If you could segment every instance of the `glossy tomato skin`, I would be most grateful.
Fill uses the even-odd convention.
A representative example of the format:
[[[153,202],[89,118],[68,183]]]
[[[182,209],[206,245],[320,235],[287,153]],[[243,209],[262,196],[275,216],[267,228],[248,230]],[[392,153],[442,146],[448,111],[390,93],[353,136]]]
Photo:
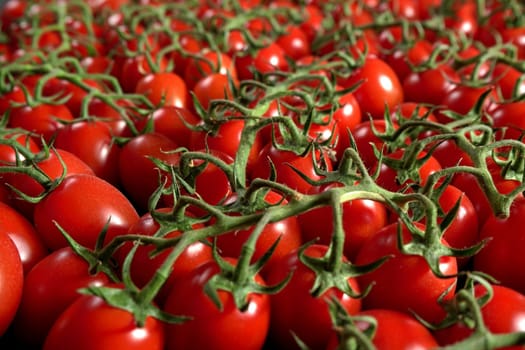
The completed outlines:
[[[363,80],[362,84],[353,92],[362,112],[365,117],[370,116],[375,119],[383,119],[387,106],[390,111],[395,106],[404,101],[404,92],[400,81],[393,69],[382,59],[375,57],[368,57],[362,66],[357,69],[347,80],[337,82],[341,85],[346,88],[350,87]]]
[[[135,223],[139,217],[135,209],[127,198],[117,188],[105,181],[93,175],[75,174],[64,179],[60,185],[35,206],[34,217],[34,224],[36,229],[49,249],[54,250],[66,246],[67,242],[55,224],[55,222],[59,225],[80,244],[89,248],[94,248],[96,240],[107,224],[106,242],[119,235],[125,234],[131,225]]]
[[[297,217],[293,216],[276,222],[267,224],[260,234],[252,257],[252,261],[259,259],[263,256],[278,239],[279,241],[271,257],[261,271],[261,275],[265,278],[270,265],[279,261],[282,257],[299,248],[302,242],[301,232]],[[251,235],[254,227],[246,229],[238,230],[224,234],[217,237],[216,244],[223,255],[233,258],[238,258],[244,246]],[[265,197],[265,202],[271,205],[285,205],[289,202],[281,195],[274,191],[269,191]],[[236,196],[234,195],[226,203],[235,200]]]
[[[132,315],[127,311],[110,306],[101,298],[90,295],[84,295],[71,304],[59,317],[55,322],[46,338],[43,348],[45,350],[64,350],[68,349],[87,350],[97,349],[104,350],[124,349],[131,350],[164,350],[164,328],[163,323],[151,317],[146,318],[145,326],[141,327],[137,326]]]
[[[4,203],[0,202],[0,232],[7,233],[15,244],[19,253],[23,266],[25,276],[35,264],[48,255],[48,251],[40,237],[37,233],[32,223],[24,216],[12,207]]]
[[[332,162],[324,151],[316,150],[308,152],[306,155],[299,155],[292,151],[284,150],[280,150],[271,143],[263,147],[259,155],[259,161],[255,164],[252,174],[252,178],[262,178],[266,179],[270,176],[271,162],[275,165],[276,175],[276,181],[284,184],[302,193],[307,193],[311,190],[312,185],[303,179],[293,168],[315,181],[320,179],[321,175],[317,174],[312,158],[312,152],[315,152],[314,155],[319,167],[325,166],[328,170],[332,169]]]
[[[386,349],[397,350],[414,349],[429,350],[438,348],[438,343],[429,330],[412,316],[398,311],[386,309],[371,309],[357,313],[357,316],[363,316],[372,317],[377,323],[377,328],[372,338],[372,342],[376,349]],[[331,339],[327,350],[336,350],[339,342],[335,334]],[[361,330],[366,330],[370,325],[366,322],[357,320],[356,325]]]
[[[374,282],[372,290],[363,300],[363,309],[380,308],[390,309],[407,313],[414,312],[426,320],[432,322],[439,322],[445,315],[445,311],[438,303],[438,298],[444,293],[444,300],[450,300],[453,296],[456,277],[438,278],[432,271],[422,256],[407,255],[400,252],[397,246],[398,223],[393,223],[380,230],[363,244],[355,260],[355,264],[360,265],[370,263],[385,256],[392,256],[376,270],[358,277],[358,281],[363,288]],[[439,265],[441,272],[447,276],[457,274],[457,263],[454,257],[442,257]],[[407,243],[410,239],[410,234],[404,224],[402,230],[403,241]]]
[[[521,293],[525,293],[525,277],[523,271],[520,267],[524,263],[525,255],[523,242],[525,232],[523,229],[523,218],[525,214],[525,200],[521,195],[512,203],[509,216],[505,218],[498,218],[492,213],[488,218],[483,225],[480,232],[480,239],[490,239],[482,250],[473,257],[474,269],[484,272],[492,276],[504,286],[512,288]]]
[[[41,347],[46,336],[55,321],[63,311],[81,295],[78,290],[83,287],[102,285],[109,283],[109,277],[102,273],[90,273],[88,263],[74,252],[70,247],[65,247],[55,251],[37,263],[26,276],[21,302],[14,323],[14,330],[16,338],[27,346]],[[60,276],[60,284],[55,280]],[[26,336],[31,333],[31,337]]]
[[[236,306],[230,293],[219,289],[218,294],[222,304],[222,310],[219,310],[203,290],[205,284],[213,276],[219,272],[218,265],[214,261],[205,264],[176,280],[164,306],[164,311],[177,315],[186,315],[194,318],[182,324],[176,325],[167,325],[166,330],[166,350],[187,349],[204,349],[225,350],[234,348],[241,350],[257,350],[262,348],[268,332],[270,317],[270,303],[268,295],[260,294],[249,294],[248,299],[248,305],[244,311],[239,310]],[[255,279],[260,283],[264,283],[260,277],[256,276]]]
[[[167,72],[161,72],[157,73],[151,73],[141,78],[137,83],[135,89],[135,93],[141,94],[145,95],[154,106],[172,106],[184,108],[188,106],[188,89],[183,79],[178,74]]]
[[[122,187],[139,211],[147,211],[149,199],[153,193],[161,184],[159,175],[163,174],[158,167],[151,159],[157,159],[169,164],[174,165],[178,163],[180,156],[178,153],[174,153],[178,146],[168,137],[158,133],[146,133],[133,138],[122,147],[119,155],[118,162],[120,181]]]
[[[114,140],[110,127],[106,122],[100,121],[79,121],[61,128],[58,132],[55,139],[55,147],[61,148],[74,154],[87,164],[93,171],[96,175],[117,186],[119,178],[117,163],[120,149]]]
[[[0,297],[3,301],[0,304],[0,337],[4,334],[10,325],[15,315],[20,303],[24,281],[24,275],[22,262],[15,243],[11,239],[7,233],[0,232],[0,257],[1,261],[0,268]]]
[[[498,334],[525,331],[525,296],[514,290],[501,285],[491,285],[493,296],[481,309],[481,314],[485,325],[491,333]],[[473,330],[460,321],[447,328],[437,330],[433,333],[441,346],[451,345],[472,335]],[[474,295],[478,298],[484,296],[487,292],[485,287],[481,285],[474,286]],[[500,348],[507,350],[516,350],[523,349],[523,345]]]
[[[173,265],[171,272],[155,299],[162,306],[176,278],[190,272],[199,266],[209,261],[213,260],[211,246],[202,242],[197,242],[190,245],[182,252]],[[154,250],[154,245],[142,245],[137,248],[134,254],[130,269],[130,275],[135,284],[140,288],[144,287],[151,279],[171,252],[171,249],[166,249],[152,257],[151,255]],[[150,213],[146,213],[134,224],[129,229],[128,234],[153,236],[161,226]],[[132,243],[125,243],[116,253],[115,257],[120,268],[132,248]],[[165,234],[163,237],[168,238],[176,238],[184,234],[181,231],[175,230]],[[161,213],[166,213],[170,212],[170,208],[161,208],[156,210]],[[204,227],[200,224],[196,224],[192,226],[195,229]]]
[[[50,152],[48,157],[36,163],[41,171],[47,175],[51,180],[55,180],[61,177],[66,170],[66,177],[75,174],[81,174],[94,175],[93,170],[77,156],[67,151],[60,149],[55,149]],[[30,176],[25,174],[5,173],[6,182],[16,189],[27,195],[35,197],[41,195],[44,190],[43,186]],[[12,194],[14,207],[30,219],[32,220],[35,204],[24,200],[15,193]]]
[[[314,272],[299,260],[297,251],[293,251],[271,266],[271,270],[267,274],[267,282],[272,285],[283,281],[289,273],[294,273],[283,290],[271,296],[272,315],[270,326],[270,342],[275,348],[292,349],[299,349],[297,344],[292,336],[292,332],[308,346],[312,349],[323,349],[327,344],[331,335],[333,326],[329,314],[327,300],[332,297],[336,298],[350,314],[355,314],[361,310],[361,300],[353,298],[334,288],[330,289],[318,297],[312,296],[311,291],[315,277]],[[315,244],[308,247],[305,252],[306,256],[319,258],[324,255],[329,247]],[[356,279],[349,279],[348,283],[354,292],[359,293],[360,289]]]
[[[356,199],[343,203],[343,225],[345,237],[344,255],[351,261],[353,261],[362,245],[365,241],[388,223],[388,215],[386,206],[379,202],[367,199]],[[320,244],[329,244],[331,240],[333,232],[333,212],[331,206],[323,206],[299,215],[299,221],[304,242],[315,240]],[[334,183],[319,187],[313,188],[313,194],[318,193],[335,188],[341,185]]]
[[[146,124],[150,119],[153,124],[153,129],[155,133],[163,134],[172,140],[177,146],[190,148],[190,143],[192,132],[191,127],[197,125],[201,120],[198,116],[188,109],[171,106],[164,106],[152,111],[151,116],[142,120],[137,126],[140,131],[146,125],[142,125],[142,123]]]

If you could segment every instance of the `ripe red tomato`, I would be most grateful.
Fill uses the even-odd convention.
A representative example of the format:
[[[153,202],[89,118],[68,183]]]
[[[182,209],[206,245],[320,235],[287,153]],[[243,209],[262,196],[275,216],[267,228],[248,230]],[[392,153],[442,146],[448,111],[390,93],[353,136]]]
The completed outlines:
[[[379,151],[387,152],[389,151],[387,143],[382,140],[376,133],[380,135],[388,131],[387,128],[387,124],[385,120],[377,120],[365,120],[355,126],[351,133],[353,137],[359,155],[365,166],[370,169],[376,165],[378,159],[375,154],[373,144],[377,149]],[[394,129],[398,128],[397,122],[392,124]],[[382,147],[386,147],[385,151]]]
[[[274,251],[271,257],[261,271],[263,278],[266,276],[266,272],[271,264],[276,262],[284,256],[299,248],[302,242],[301,234],[297,217],[293,216],[277,222],[267,224],[262,231],[255,246],[255,249],[252,257],[252,261],[259,260],[279,238],[279,242]],[[253,231],[253,227],[245,229],[238,230],[217,236],[216,244],[223,256],[234,258],[238,258],[243,247]],[[289,202],[281,195],[274,191],[269,191],[265,197],[265,202],[271,205],[285,205]],[[225,204],[236,200],[235,194]]]
[[[483,321],[488,330],[495,334],[500,334],[514,332],[525,332],[525,296],[515,290],[499,285],[491,285],[493,295],[491,299],[481,307],[481,313]],[[441,346],[451,345],[468,337],[473,333],[473,330],[460,320],[458,322],[449,327],[438,330],[434,332],[436,338]],[[474,288],[474,294],[476,298],[480,298],[487,294],[486,287],[478,283]],[[518,350],[524,347],[521,345],[500,348],[507,350]]]
[[[13,108],[10,110],[8,122],[8,127],[15,128],[19,127],[36,134],[35,141],[40,142],[40,137],[43,137],[46,142],[50,142],[57,131],[63,126],[62,122],[72,121],[74,118],[70,110],[64,104],[48,104],[43,103],[33,106],[26,105]]]
[[[52,325],[62,312],[81,295],[78,289],[94,285],[103,285],[109,282],[108,276],[103,273],[92,273],[87,262],[79,256],[69,247],[64,247],[53,252],[36,264],[27,275],[24,281],[24,287],[21,302],[14,323],[14,330],[16,338],[28,346],[41,347]],[[60,283],[56,283],[56,277],[60,275]],[[26,336],[31,333],[31,337]]]
[[[231,100],[234,98],[232,88],[229,84],[239,85],[235,80],[230,82],[230,78],[226,75],[219,73],[212,73],[202,78],[196,82],[193,91],[197,99],[203,108],[207,110],[210,105],[210,102],[214,100],[223,99]]]
[[[429,350],[437,348],[438,344],[432,334],[425,326],[410,315],[393,310],[385,309],[371,309],[360,312],[355,316],[365,316],[372,317],[377,323],[377,327],[372,336],[372,342],[376,349],[390,349],[394,350],[413,349]],[[333,335],[327,350],[336,350],[339,343],[337,336]],[[366,330],[371,326],[368,322],[362,321],[356,321],[357,327],[362,331]]]
[[[112,307],[99,297],[88,295],[84,295],[71,304],[58,318],[53,325],[46,338],[43,348],[45,350],[64,350],[74,348],[78,350],[90,350],[94,349],[105,350],[125,349],[130,350],[164,350],[164,330],[163,323],[151,317],[147,317],[144,326],[140,327],[135,322],[132,314],[125,310]]]
[[[345,235],[345,239],[344,254],[350,261],[354,260],[360,248],[365,241],[388,223],[388,216],[386,206],[379,202],[367,199],[357,199],[343,203],[343,224]],[[333,215],[331,206],[323,206],[299,215],[299,222],[301,226],[301,231],[304,241],[310,241],[316,239],[318,244],[329,244],[333,233]],[[338,187],[340,185],[335,183],[318,188],[314,186],[312,194],[318,193]]]
[[[74,154],[91,168],[96,175],[116,186],[119,184],[119,176],[118,161],[120,150],[113,137],[110,127],[106,122],[100,121],[89,121],[79,120],[79,121],[69,124],[62,128],[58,131],[54,143],[55,147],[68,151]]]
[[[162,288],[156,297],[156,301],[162,305],[173,285],[174,281],[177,277],[190,272],[199,266],[209,261],[213,260],[211,246],[202,242],[197,242],[188,246],[181,254],[173,265],[172,269]],[[130,269],[130,275],[135,284],[140,288],[144,287],[151,279],[170,253],[172,249],[167,249],[153,256],[151,255],[154,249],[154,245],[142,245],[137,248],[134,254]],[[157,233],[161,225],[153,217],[150,213],[146,213],[134,224],[130,228],[126,234],[152,236]],[[123,265],[124,260],[132,248],[132,243],[125,243],[117,252],[115,257],[119,266]],[[174,230],[162,236],[166,238],[175,238],[180,236],[184,233],[178,230]],[[162,213],[168,213],[170,208],[160,208],[155,211]],[[203,227],[203,224],[195,224],[191,227],[195,229]]]
[[[203,78],[210,76],[213,72],[227,76],[229,75],[232,79],[237,80],[237,74],[236,67],[232,59],[227,54],[214,51],[208,49],[204,49],[203,52],[197,54],[197,58],[189,61],[185,68],[183,78],[189,90],[193,90],[197,82]]]
[[[10,206],[0,201],[0,232],[8,234],[11,239],[15,244],[19,253],[23,266],[25,276],[35,264],[48,255],[48,251],[32,224],[27,218]]]
[[[357,69],[346,79],[338,81],[340,85],[346,88],[353,86],[362,80],[362,82],[353,93],[359,104],[362,114],[376,119],[384,119],[386,109],[392,110],[395,106],[404,101],[404,94],[402,86],[395,72],[386,62],[379,58],[375,57],[367,57],[363,65]]]
[[[479,271],[485,272],[493,277],[503,285],[511,288],[521,293],[525,293],[525,276],[522,270],[517,267],[524,263],[525,255],[521,242],[525,239],[524,236],[525,232],[522,228],[523,224],[523,217],[525,214],[525,199],[521,196],[515,199],[511,207],[509,217],[500,218],[492,214],[487,218],[480,231],[480,239],[490,239],[486,244],[484,248],[473,257],[474,268]]]
[[[275,348],[290,349],[299,349],[292,335],[294,334],[312,349],[322,349],[327,345],[332,331],[332,324],[328,308],[327,299],[336,298],[351,315],[361,311],[361,299],[355,299],[344,293],[334,288],[328,290],[318,297],[314,297],[311,293],[315,277],[315,273],[301,262],[297,251],[293,251],[271,266],[267,274],[267,282],[272,285],[283,281],[289,273],[294,273],[282,291],[271,295],[271,307],[270,342]],[[305,252],[306,256],[319,258],[327,252],[328,247],[324,245],[310,245]],[[359,294],[360,289],[356,279],[350,278],[348,282],[352,290]]]
[[[55,222],[59,225],[80,244],[89,248],[94,248],[96,241],[103,229],[107,228],[105,243],[109,242],[113,237],[127,233],[129,227],[137,221],[139,217],[135,209],[122,192],[107,182],[93,175],[75,174],[67,177],[41,201],[35,206],[34,215],[34,226],[48,248],[52,250],[67,246],[67,242],[55,224]]]
[[[131,199],[133,204],[141,211],[147,210],[150,197],[153,193],[161,185],[160,176],[162,173],[152,159],[157,159],[171,165],[177,165],[181,154],[172,152],[179,147],[168,137],[158,133],[146,133],[133,138],[122,147],[118,160],[118,164],[120,177],[120,181],[125,192]]]
[[[441,278],[435,275],[423,257],[416,255],[409,255],[401,253],[397,245],[398,223],[394,223],[386,226],[365,242],[362,246],[355,260],[355,264],[360,265],[371,263],[385,256],[392,256],[376,270],[358,277],[358,281],[362,287],[375,283],[370,292],[363,300],[363,309],[380,308],[395,310],[407,313],[414,312],[429,322],[440,322],[445,315],[445,310],[438,304],[438,299],[443,295],[444,300],[450,300],[454,294],[454,288],[457,278],[453,277]],[[451,276],[457,274],[457,263],[454,257],[447,256],[440,258],[439,264],[440,272],[446,276]],[[411,241],[411,235],[404,224],[402,230],[403,243]]]
[[[279,71],[286,71],[289,69],[289,65],[286,59],[286,52],[275,42],[273,42],[260,49],[254,54],[247,53],[241,56],[236,57],[235,62],[235,66],[238,73],[238,76],[241,80],[254,78],[255,74],[264,75]]]
[[[402,82],[405,100],[420,103],[427,103],[438,106],[454,86],[454,84],[460,81],[459,75],[453,68],[448,65],[443,64],[436,67],[421,71],[414,71],[408,74]]]
[[[0,270],[0,296],[2,300],[0,304],[0,337],[4,334],[10,325],[17,311],[21,299],[24,280],[24,275],[22,262],[16,246],[7,233],[0,232],[0,255],[1,259]]]
[[[152,73],[145,76],[138,81],[135,88],[135,93],[143,95],[155,106],[173,106],[182,108],[186,108],[188,105],[188,89],[183,79],[178,74],[167,72],[161,72],[157,73]]]
[[[43,173],[47,175],[52,180],[58,179],[63,173],[65,164],[66,176],[77,174],[83,174],[94,175],[93,170],[77,156],[67,151],[59,149],[51,150],[48,157],[38,162],[37,165]],[[44,187],[28,174],[6,173],[4,176],[7,183],[24,194],[35,197],[40,195],[44,192]],[[13,192],[13,203],[16,209],[23,213],[27,218],[32,219],[35,204],[24,200]]]
[[[270,318],[270,296],[263,294],[252,293],[248,295],[248,304],[244,310],[239,310],[235,304],[231,293],[221,290],[217,292],[223,308],[220,311],[204,291],[205,284],[220,271],[215,260],[202,265],[188,274],[182,276],[175,281],[164,307],[166,312],[176,315],[185,315],[193,318],[181,324],[167,325],[166,330],[166,350],[185,349],[207,349],[226,350],[235,348],[241,350],[257,350],[262,348],[267,336]],[[257,283],[264,283],[257,274],[254,278]]]
[[[259,155],[259,160],[255,165],[252,172],[252,177],[267,179],[270,174],[270,161],[275,166],[277,181],[286,185],[302,193],[308,193],[312,186],[299,175],[294,169],[305,175],[312,180],[319,180],[322,176],[316,173],[316,169],[312,158],[312,151],[316,161],[320,167],[325,166],[327,170],[332,169],[332,163],[325,152],[318,150],[313,151],[311,150],[305,155],[299,155],[292,151],[285,150],[281,150],[274,146],[272,142],[263,147]]]

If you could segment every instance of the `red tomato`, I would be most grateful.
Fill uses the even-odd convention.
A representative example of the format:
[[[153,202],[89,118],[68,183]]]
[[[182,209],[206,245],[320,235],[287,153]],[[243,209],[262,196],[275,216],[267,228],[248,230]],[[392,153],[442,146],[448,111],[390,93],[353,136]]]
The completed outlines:
[[[363,300],[363,309],[380,308],[395,310],[407,313],[414,312],[429,322],[440,322],[445,315],[445,310],[438,304],[438,300],[444,293],[444,300],[450,300],[454,294],[454,287],[457,277],[440,278],[434,274],[422,256],[414,255],[407,255],[400,252],[397,245],[398,223],[393,223],[380,230],[363,244],[355,260],[355,264],[360,265],[371,263],[384,256],[391,255],[389,259],[376,270],[358,277],[359,284],[364,287],[374,283],[372,290]],[[457,273],[457,263],[455,258],[447,256],[440,259],[439,267],[442,274],[449,276]],[[403,241],[408,243],[411,239],[411,234],[403,224],[402,233]]]
[[[36,141],[40,141],[40,137],[43,137],[46,142],[50,142],[53,137],[60,128],[63,127],[63,122],[72,121],[74,118],[70,110],[64,105],[55,105],[42,103],[35,106],[30,106],[26,105],[13,108],[9,113],[8,126],[14,128],[19,127],[36,134],[35,139]]]
[[[52,250],[67,246],[67,242],[55,224],[55,222],[59,225],[80,244],[89,248],[94,248],[96,241],[103,229],[107,229],[105,242],[108,242],[116,236],[127,233],[129,227],[139,219],[137,212],[130,202],[118,189],[107,182],[95,176],[83,174],[75,174],[67,177],[41,201],[35,206],[34,217],[34,225],[47,247]]]
[[[89,92],[83,87],[77,84],[64,79],[53,78],[46,81],[42,91],[44,96],[55,97],[59,99],[63,98],[67,98],[64,104],[71,113],[73,117],[80,117],[83,100],[87,97]],[[96,81],[84,79],[82,83],[90,87],[88,89],[94,89],[103,90]]]
[[[201,242],[197,242],[188,246],[177,259],[172,268],[170,274],[156,298],[159,304],[163,304],[176,278],[182,275],[190,272],[199,266],[209,261],[213,260],[211,246]],[[142,245],[137,248],[133,257],[130,273],[133,281],[140,288],[144,287],[151,279],[165,260],[171,251],[171,249],[167,249],[153,256],[151,254],[154,249],[154,245]],[[150,213],[146,213],[134,224],[129,229],[128,234],[152,236],[158,231],[161,226],[152,216]],[[125,258],[132,249],[132,243],[126,243],[117,251],[116,259],[121,267]],[[162,235],[166,238],[175,238],[183,235],[183,231],[175,230]],[[171,210],[168,207],[155,210],[162,213],[167,213]],[[193,224],[192,229],[202,228],[203,224]]]
[[[134,205],[141,211],[147,210],[150,197],[153,193],[161,184],[159,175],[164,173],[159,170],[158,166],[154,164],[151,158],[157,159],[171,165],[177,164],[180,157],[179,153],[168,152],[176,150],[178,146],[170,138],[158,133],[147,133],[135,137],[123,146],[120,152],[118,163],[121,184],[126,193],[131,199]]]
[[[428,103],[434,105],[440,105],[442,101],[454,86],[454,84],[460,81],[459,75],[454,69],[447,65],[439,65],[436,67],[421,71],[422,72],[416,71],[408,74],[402,82],[405,100],[420,103]]]
[[[525,214],[525,198],[519,196],[511,206],[509,217],[499,218],[491,214],[483,225],[480,232],[480,239],[490,239],[482,250],[475,255],[473,259],[475,269],[486,273],[492,276],[504,286],[512,288],[521,293],[525,293],[525,276],[522,269],[517,268],[524,263],[525,258],[524,245],[520,243],[525,239],[523,227],[523,217]]]
[[[375,57],[367,57],[363,65],[357,69],[346,79],[337,82],[345,88],[355,85],[362,80],[362,82],[353,93],[359,104],[362,114],[376,119],[384,119],[386,109],[392,110],[395,106],[404,101],[404,94],[402,86],[395,72],[386,62],[379,58]]]
[[[226,54],[206,49],[196,56],[200,57],[189,61],[185,68],[183,77],[189,90],[193,90],[197,82],[213,73],[216,73],[231,77],[236,80],[237,76],[236,68],[231,58]]]
[[[123,348],[130,350],[164,350],[164,330],[163,323],[149,316],[142,327],[137,326],[132,315],[128,311],[110,306],[104,300],[99,297],[88,295],[83,295],[72,304],[57,318],[44,342],[43,350],[64,350],[74,348],[78,350],[112,350]]]
[[[292,151],[284,150],[280,150],[271,143],[268,143],[261,151],[259,155],[259,162],[256,163],[253,169],[252,178],[262,178],[267,179],[270,174],[270,161],[275,166],[277,181],[286,185],[302,193],[307,193],[311,190],[312,185],[305,181],[294,169],[305,175],[312,180],[319,180],[322,176],[316,173],[316,169],[312,159],[312,150],[305,155],[298,155]],[[322,151],[315,150],[313,155],[321,168],[324,164],[329,171],[332,167],[332,164],[326,153]]]
[[[204,292],[204,285],[220,271],[216,262],[212,261],[201,266],[176,280],[164,306],[166,312],[176,315],[185,315],[193,318],[182,324],[176,325],[167,325],[166,330],[166,350],[185,349],[204,349],[227,350],[231,349],[248,350],[257,350],[262,348],[265,342],[268,331],[270,318],[270,299],[269,295],[252,293],[248,295],[248,304],[244,310],[239,310],[235,304],[232,296],[228,291],[219,290],[218,295],[222,305],[221,311]],[[257,274],[253,279],[260,284],[264,283]]]
[[[28,346],[41,347],[52,325],[62,312],[81,295],[78,290],[85,287],[96,285],[103,285],[109,282],[108,276],[102,273],[91,273],[88,263],[74,252],[70,247],[64,247],[53,252],[35,265],[25,278],[22,299],[14,323],[14,330],[17,339]],[[56,283],[56,277],[60,275],[60,283]],[[26,336],[31,333],[31,337]]]
[[[190,141],[192,133],[191,127],[196,125],[202,120],[188,109],[171,106],[164,106],[152,111],[151,115],[143,119],[137,123],[137,129],[142,130],[145,126],[145,124],[151,121],[153,124],[153,131],[156,133],[162,134],[168,137],[177,145],[183,147],[190,148]]]
[[[489,109],[489,114],[492,120],[493,126],[496,130],[498,138],[520,140],[525,129],[525,122],[522,117],[525,110],[525,101],[518,101],[514,102],[498,103]],[[497,129],[502,129],[498,133]]]
[[[24,271],[24,275],[28,273],[31,268],[39,261],[49,254],[48,253],[47,249],[32,224],[27,218],[10,206],[4,203],[0,202],[0,233],[7,233],[16,246],[18,250],[23,266]]]
[[[253,55],[249,53],[236,57],[235,64],[239,79],[243,80],[248,79],[254,79],[254,74],[263,75],[273,73],[279,71],[286,71],[289,69],[289,65],[286,59],[286,52],[275,42],[273,42],[260,49]]]
[[[252,257],[252,261],[259,260],[279,238],[279,242],[274,251],[271,257],[261,272],[262,276],[265,277],[270,264],[275,263],[284,256],[294,250],[298,249],[302,242],[300,229],[297,217],[293,216],[277,222],[267,224],[264,228],[259,237]],[[221,235],[217,237],[216,243],[223,256],[238,258],[243,247],[253,231],[253,227],[245,229],[239,230]],[[273,191],[269,191],[265,197],[265,202],[272,206],[278,204],[285,205],[288,203],[281,195]],[[235,195],[225,203],[235,201],[236,197]]]
[[[115,185],[118,185],[119,178],[118,161],[120,150],[113,137],[110,127],[106,122],[100,121],[91,121],[79,120],[79,121],[69,124],[59,130],[56,136],[54,143],[55,147],[68,151],[74,154],[89,166],[97,176]]]
[[[160,62],[155,62],[155,58],[151,58],[152,62],[150,62],[144,55],[139,54],[125,59],[121,69],[122,69],[120,77],[120,83],[124,92],[131,93],[135,91],[138,81],[147,75],[157,71],[162,72],[166,70],[167,63],[165,59],[161,59]],[[158,67],[152,66],[152,64],[157,66]]]
[[[418,161],[428,156],[424,162],[418,166],[418,179],[410,179],[400,178],[400,174],[405,168],[404,164],[399,165],[399,170],[394,166],[390,166],[386,164],[386,160],[381,163],[379,174],[376,180],[377,184],[386,189],[395,192],[400,190],[409,184],[414,183],[424,185],[427,181],[430,175],[442,169],[442,168],[438,161],[431,155],[429,157],[427,153],[421,151],[417,156]],[[400,149],[385,155],[385,159],[400,160],[404,157],[405,151],[404,149]]]
[[[372,337],[372,342],[376,349],[386,349],[397,350],[414,349],[429,350],[438,348],[438,343],[429,330],[425,326],[410,315],[393,310],[385,309],[371,309],[357,313],[357,316],[365,316],[372,317],[377,323],[377,327]],[[336,350],[339,342],[335,334],[326,350]],[[356,321],[357,327],[363,331],[369,328],[371,325],[364,321]]]
[[[387,129],[387,124],[385,120],[364,120],[356,126],[352,131],[352,135],[354,139],[357,150],[361,159],[367,168],[371,168],[377,164],[377,158],[374,152],[373,144],[379,151],[389,152],[388,147],[384,150],[382,149],[388,145],[375,133],[382,134],[389,131]],[[392,124],[394,129],[398,128],[397,122]]]
[[[135,89],[135,93],[144,95],[155,106],[173,106],[183,108],[188,107],[188,89],[183,79],[175,73],[163,72],[152,73],[145,76],[138,81]]]
[[[525,332],[525,296],[512,289],[499,285],[492,285],[493,296],[486,304],[481,307],[481,314],[485,325],[489,331],[495,334],[500,334],[514,332]],[[458,322],[449,327],[435,331],[435,336],[441,346],[451,345],[470,336],[474,331],[458,319]],[[474,287],[474,295],[479,298],[487,294],[486,288],[479,284]],[[518,350],[524,347],[521,345],[500,348],[506,350]]]
[[[514,67],[501,63],[497,63],[491,72],[491,76],[493,79],[496,87],[499,91],[501,93],[501,97],[505,100],[509,100],[515,97],[517,97],[525,93],[525,82],[522,78],[522,73]]]
[[[307,36],[300,26],[290,25],[285,32],[285,33],[278,37],[276,41],[279,46],[283,49],[287,57],[291,58],[293,60],[297,60],[310,54],[311,53],[310,42]]]
[[[219,73],[212,73],[197,81],[193,89],[195,96],[204,109],[208,109],[211,101],[221,99],[233,100],[234,96],[230,84],[237,85],[236,81],[230,82],[230,78],[226,75]]]
[[[0,297],[2,301],[0,304],[0,337],[4,334],[10,325],[16,313],[20,303],[24,280],[24,275],[22,262],[16,246],[7,233],[0,232],[0,255],[1,259],[0,270]]]
[[[345,240],[344,255],[353,261],[360,248],[365,241],[388,223],[387,210],[384,204],[379,202],[367,199],[357,199],[343,203],[343,224],[345,235]],[[333,215],[331,206],[323,206],[298,215],[304,242],[316,239],[319,244],[329,244],[333,233]],[[319,193],[340,186],[335,183],[317,188],[313,188],[313,193]]]
[[[450,110],[461,115],[466,115],[478,102],[482,95],[484,93],[488,90],[492,90],[492,93],[485,97],[482,107],[482,112],[485,112],[492,104],[498,100],[497,94],[493,88],[489,86],[473,87],[462,84],[456,84],[444,97],[440,104],[442,106],[447,110]],[[436,116],[441,123],[446,123],[452,120],[447,116],[446,116],[438,110]]]
[[[65,150],[55,149],[50,152],[48,158],[42,160],[36,163],[40,170],[52,180],[58,179],[64,172],[64,163],[66,170],[66,176],[77,174],[83,174],[94,175],[93,170],[79,158],[75,155]],[[35,197],[40,195],[44,192],[44,187],[28,174],[5,173],[6,182],[24,194]],[[33,212],[35,204],[26,201],[17,195],[13,193],[13,203],[16,208],[30,219],[32,219]]]
[[[236,157],[238,148],[239,147],[245,123],[244,119],[232,119],[221,123],[216,132],[194,132],[192,135],[190,145],[190,149],[195,150],[205,149],[206,147],[211,150],[215,150],[224,153],[233,159]],[[256,134],[249,153],[248,157],[247,172],[254,168],[259,160],[259,154],[263,146],[261,136],[262,135]]]
[[[337,299],[350,314],[355,314],[361,310],[361,300],[353,298],[334,288],[328,290],[318,297],[314,297],[311,293],[315,277],[315,273],[301,262],[297,251],[293,251],[271,266],[267,274],[267,282],[271,285],[283,281],[289,273],[293,272],[292,277],[284,288],[278,293],[271,295],[271,305],[270,342],[274,348],[291,349],[299,349],[292,335],[294,334],[312,349],[322,349],[328,342],[333,328],[328,308],[327,300],[332,297]],[[312,245],[306,249],[305,254],[309,257],[322,257],[329,247],[322,245]],[[349,279],[348,282],[352,290],[359,294],[360,290],[356,279]]]

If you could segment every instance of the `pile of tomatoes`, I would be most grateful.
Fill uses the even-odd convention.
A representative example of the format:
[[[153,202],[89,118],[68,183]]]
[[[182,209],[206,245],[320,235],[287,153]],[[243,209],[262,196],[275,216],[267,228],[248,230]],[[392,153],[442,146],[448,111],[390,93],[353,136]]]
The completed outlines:
[[[524,4],[517,0],[348,0],[201,0],[179,1],[145,0],[6,0],[0,11],[0,343],[1,349],[73,349],[312,349],[519,349],[525,345],[525,239],[524,220],[525,40]]]

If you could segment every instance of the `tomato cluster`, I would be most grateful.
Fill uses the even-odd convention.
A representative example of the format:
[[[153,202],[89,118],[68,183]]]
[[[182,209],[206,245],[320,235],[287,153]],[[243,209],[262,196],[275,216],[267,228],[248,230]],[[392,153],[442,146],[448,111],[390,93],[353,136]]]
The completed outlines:
[[[6,0],[0,14],[0,348],[69,349],[393,349],[480,349],[518,349],[525,346],[525,262],[524,199],[525,27],[522,1],[361,0],[357,1],[276,0],[186,1],[138,0]]]

